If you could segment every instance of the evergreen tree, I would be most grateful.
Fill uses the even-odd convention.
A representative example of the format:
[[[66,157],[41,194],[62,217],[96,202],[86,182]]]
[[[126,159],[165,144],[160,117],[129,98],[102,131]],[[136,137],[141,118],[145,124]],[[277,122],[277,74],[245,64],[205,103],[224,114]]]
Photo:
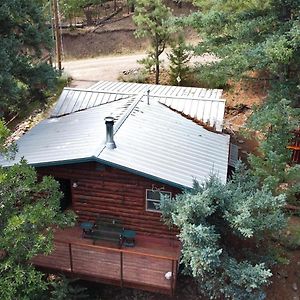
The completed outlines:
[[[268,97],[260,107],[255,110],[248,123],[247,129],[251,132],[257,132],[256,137],[259,143],[259,157],[251,156],[250,162],[254,172],[258,176],[276,192],[286,184],[290,187],[290,191],[296,193],[299,188],[296,183],[299,178],[295,177],[299,173],[299,167],[289,165],[291,153],[287,148],[289,141],[292,137],[292,131],[299,126],[299,106],[300,98],[299,94],[300,72],[300,0],[273,0],[262,2],[257,0],[245,1],[224,0],[218,1],[196,0],[195,3],[201,8],[201,12],[195,14],[189,19],[199,31],[203,40],[196,48],[197,54],[212,53],[221,59],[216,62],[202,67],[198,75],[204,80],[217,78],[220,84],[224,84],[229,79],[238,79],[251,76],[255,80],[263,79],[268,81],[270,87]]]
[[[257,0],[245,1],[224,0],[218,1],[196,0],[195,3],[200,7],[202,12],[194,15],[193,23],[198,30],[203,40],[197,47],[199,55],[210,51],[222,59],[210,68],[217,72],[222,72],[229,78],[247,75],[249,71],[263,71],[271,81],[280,82],[286,82],[287,79],[293,81],[299,82],[300,76],[300,63],[299,59],[300,49],[300,27],[299,23],[300,9],[300,1],[288,0],[271,0],[263,3]]]
[[[191,53],[187,47],[186,43],[185,42],[183,34],[179,34],[177,41],[172,43],[171,53],[167,54],[170,61],[170,71],[171,83],[174,85],[183,85],[185,80],[186,80],[189,70],[189,68],[188,64],[191,58]]]
[[[150,57],[154,61],[156,74],[156,84],[159,84],[160,64],[159,56],[164,52],[166,45],[170,40],[171,36],[170,36],[174,29],[170,22],[171,18],[171,14],[170,9],[163,4],[162,0],[136,0],[135,5],[135,14],[133,18],[134,21],[137,26],[135,33],[135,37],[146,37],[150,39],[153,52],[151,52]]]
[[[41,254],[49,254],[53,248],[53,226],[63,226],[72,224],[75,216],[71,213],[66,214],[61,213],[59,201],[61,197],[58,184],[53,178],[45,177],[41,180],[38,180],[35,170],[27,165],[25,161],[23,161],[9,168],[0,167],[0,275],[1,279],[0,281],[1,299],[5,300],[24,299],[41,299],[41,293],[47,289],[47,282],[43,279],[43,274],[35,269],[29,261],[36,255]],[[0,121],[0,136],[1,146],[3,141],[9,132]],[[6,148],[3,145],[1,149]]]
[[[213,299],[223,296],[227,298],[238,300],[257,300],[265,297],[262,287],[267,284],[272,274],[269,268],[272,259],[267,250],[266,239],[273,230],[277,231],[285,225],[285,217],[282,211],[285,201],[285,195],[273,196],[267,186],[260,186],[256,178],[240,164],[231,181],[224,185],[213,175],[205,184],[195,183],[193,190],[177,195],[175,199],[163,199],[161,205],[162,215],[167,224],[177,226],[180,231],[179,238],[182,243],[182,261],[186,273],[192,275],[198,282],[202,291]]]
[[[256,131],[260,133],[255,135],[259,143],[259,156],[251,154],[249,160],[254,175],[261,179],[264,184],[268,185],[273,192],[277,193],[284,189],[288,196],[289,201],[295,201],[295,196],[300,190],[300,165],[290,165],[291,152],[287,147],[293,137],[293,130],[299,126],[299,113],[296,108],[291,106],[291,101],[285,99],[282,92],[288,90],[281,85],[271,90],[267,101],[260,107],[255,109],[247,124],[247,130],[251,132]],[[277,88],[281,89],[279,92]]]
[[[0,115],[5,115],[23,109],[28,105],[30,101],[37,99],[41,101],[45,98],[48,88],[54,86],[56,75],[52,67],[39,61],[43,54],[43,50],[50,50],[52,41],[49,26],[44,20],[43,5],[41,1],[29,0],[2,0],[0,7],[0,88],[1,92],[0,99]]]

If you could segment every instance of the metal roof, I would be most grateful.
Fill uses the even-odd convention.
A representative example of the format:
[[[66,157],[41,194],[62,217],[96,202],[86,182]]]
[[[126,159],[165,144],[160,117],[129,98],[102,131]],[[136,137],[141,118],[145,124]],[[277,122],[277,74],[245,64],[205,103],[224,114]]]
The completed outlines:
[[[146,95],[142,100],[137,104],[132,112],[127,118],[120,130],[115,133],[114,137],[117,148],[112,150],[105,148],[96,156],[102,160],[147,174],[175,183],[185,187],[192,187],[193,178],[201,182],[208,178],[209,174],[216,173],[222,181],[226,183],[228,161],[229,141],[228,135],[214,133],[209,131],[162,105],[157,101],[150,101],[150,105],[147,104]]]
[[[0,164],[4,166],[12,165],[17,162],[23,157],[28,161],[28,163],[34,165],[63,162],[71,160],[78,160],[92,157],[98,149],[100,145],[104,146],[106,135],[104,118],[111,115],[113,111],[116,118],[117,114],[122,115],[123,111],[127,108],[129,100],[126,99],[86,110],[56,118],[45,119],[34,127],[24,135],[16,142],[18,149],[15,159],[11,161],[0,160]]]
[[[145,92],[149,89],[152,96],[184,97],[191,98],[217,99],[219,99],[222,97],[222,89],[209,89],[190,87],[164,85],[144,84],[138,83],[116,82],[104,81],[100,81],[90,87],[91,90],[104,91],[113,91],[117,93],[137,94],[141,92]]]
[[[122,93],[108,92],[98,92],[93,90],[81,89],[64,88],[52,113],[51,112],[51,117],[56,117],[61,116],[75,112],[87,109],[88,108],[99,106],[104,104],[132,97],[132,95]]]
[[[115,82],[100,81],[90,87],[91,90],[95,90],[103,92],[111,92],[132,95],[137,94],[142,92],[146,93],[149,89],[151,97],[157,97],[158,101],[175,110],[197,120],[207,124],[220,132],[222,131],[225,107],[225,100],[221,98],[222,96],[222,89],[208,89],[191,87],[171,86],[158,85],[133,83]]]
[[[0,161],[0,165],[7,166],[19,161],[21,157],[25,157],[29,164],[39,166],[45,165],[74,163],[93,160],[119,168],[179,187],[192,187],[194,178],[201,182],[213,172],[218,174],[222,181],[226,182],[229,147],[229,136],[224,134],[211,132],[173,111],[159,102],[160,97],[150,96],[150,105],[147,104],[147,96],[142,93],[135,95],[127,95],[124,99],[122,92],[116,91],[117,98],[112,97],[106,101],[103,100],[108,93],[92,90],[65,89],[51,117],[41,122],[17,141],[19,151],[14,161]],[[113,116],[116,120],[114,128],[114,137],[117,147],[116,149],[106,149],[105,144],[105,137],[106,133],[104,118],[108,116]],[[87,97],[101,100],[92,102],[87,101]],[[96,107],[91,107],[96,103]]]

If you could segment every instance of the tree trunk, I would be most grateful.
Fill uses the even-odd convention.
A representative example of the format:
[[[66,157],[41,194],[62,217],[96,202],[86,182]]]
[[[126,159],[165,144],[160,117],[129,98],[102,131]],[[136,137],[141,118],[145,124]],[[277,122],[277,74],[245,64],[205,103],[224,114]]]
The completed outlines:
[[[91,12],[90,7],[86,7],[88,8],[84,9],[84,13],[86,17],[87,26],[91,26],[93,25],[92,14],[92,10]]]
[[[156,70],[155,83],[158,84],[159,84],[159,75],[160,71],[159,60],[159,47],[158,42],[156,42],[155,51],[155,60]]]
[[[129,0],[127,1],[128,3],[128,11],[129,9],[131,13],[134,13],[135,9],[135,1],[131,0],[130,2]]]
[[[158,84],[159,84],[159,76],[160,70],[159,66],[159,62],[157,59],[156,64],[156,76],[155,83]]]

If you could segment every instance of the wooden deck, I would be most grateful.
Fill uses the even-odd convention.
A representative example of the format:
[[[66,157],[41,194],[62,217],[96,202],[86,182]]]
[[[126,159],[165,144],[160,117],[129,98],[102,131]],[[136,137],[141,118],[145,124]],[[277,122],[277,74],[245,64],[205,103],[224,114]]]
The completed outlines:
[[[152,291],[173,295],[175,289],[178,266],[178,262],[180,257],[180,245],[178,241],[167,239],[161,239],[137,234],[135,247],[131,248],[123,247],[119,249],[116,245],[100,241],[94,246],[92,240],[82,238],[82,230],[78,227],[74,227],[55,231],[55,249],[50,256],[38,256],[33,259],[33,263],[37,266],[59,272],[68,273],[73,276],[84,279]],[[164,275],[168,272],[172,272],[171,280],[166,279]]]

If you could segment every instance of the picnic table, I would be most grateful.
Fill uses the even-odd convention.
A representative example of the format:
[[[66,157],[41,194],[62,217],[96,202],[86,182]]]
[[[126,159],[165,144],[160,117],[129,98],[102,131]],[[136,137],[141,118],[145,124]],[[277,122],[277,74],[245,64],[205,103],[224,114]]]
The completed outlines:
[[[83,237],[86,238],[90,238],[93,240],[93,244],[100,240],[112,242],[116,242],[117,246],[121,247],[123,238],[123,232],[124,230],[122,222],[120,220],[113,218],[98,216],[92,226],[92,228],[90,228],[89,224],[86,224],[90,222],[84,222],[80,225],[83,230]],[[86,230],[87,226],[90,229]]]

